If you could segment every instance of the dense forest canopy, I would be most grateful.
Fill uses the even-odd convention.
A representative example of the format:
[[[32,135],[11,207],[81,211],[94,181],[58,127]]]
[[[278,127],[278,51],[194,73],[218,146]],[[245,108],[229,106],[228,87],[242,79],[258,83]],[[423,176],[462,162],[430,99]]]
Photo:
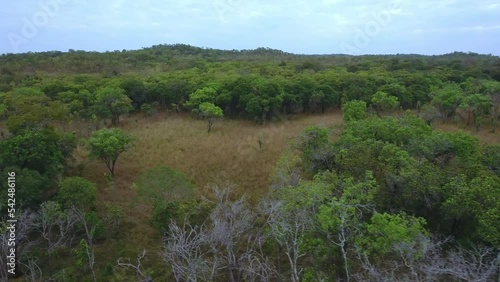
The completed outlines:
[[[17,183],[15,216],[19,221],[17,258],[19,265],[18,279],[42,281],[224,281],[494,281],[500,278],[500,148],[497,129],[500,116],[500,57],[460,52],[436,56],[410,55],[297,55],[267,48],[251,50],[218,50],[178,44],[102,53],[80,51],[9,54],[0,55],[0,170],[3,175],[15,174]],[[258,128],[260,133],[246,137],[256,144],[246,146],[256,160],[278,153],[272,172],[258,167],[237,168],[251,162],[251,158],[224,168],[248,173],[261,169],[261,177],[269,180],[266,187],[251,187],[257,183],[196,182],[196,175],[213,175],[217,163],[229,162],[243,154],[241,136],[230,136],[227,144],[220,143],[230,122],[237,129]],[[271,149],[280,130],[286,131],[302,117],[328,116],[342,111],[340,124],[304,126],[300,134]],[[192,162],[203,169],[180,172],[162,162],[156,167],[139,167],[142,159],[155,154],[182,164]],[[6,221],[12,207],[4,200],[0,203],[3,219],[1,242],[5,247],[10,237]],[[175,125],[187,120],[187,124],[205,123],[207,130],[175,134]],[[2,200],[12,196],[6,176],[0,181]],[[435,126],[452,124],[468,131],[442,131]],[[151,127],[161,138],[135,133],[145,128]],[[2,248],[0,262],[5,265],[9,249]],[[229,188],[236,185],[250,188],[240,194]],[[162,152],[173,144],[178,144],[170,154]],[[132,229],[144,232],[133,236],[126,232]],[[187,152],[188,158],[178,158],[178,152]],[[0,276],[4,280],[9,274],[2,268]],[[238,148],[235,155],[229,156],[232,147]],[[119,202],[120,194],[130,197]],[[202,162],[195,154],[207,156]],[[490,136],[485,143],[480,134]],[[137,256],[137,261],[122,258]]]

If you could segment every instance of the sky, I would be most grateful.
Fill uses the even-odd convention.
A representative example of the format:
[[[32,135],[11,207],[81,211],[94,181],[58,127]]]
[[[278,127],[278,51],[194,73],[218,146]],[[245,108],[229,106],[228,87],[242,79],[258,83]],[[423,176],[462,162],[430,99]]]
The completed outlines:
[[[421,54],[429,55],[449,53],[456,51],[500,55],[500,0],[442,0],[438,1],[388,0],[182,0],[175,1],[165,0],[21,0],[17,1],[3,1],[0,7],[0,54],[47,51],[66,51],[70,49],[90,51],[106,51],[138,49],[154,45],[183,43],[201,47],[220,49],[251,49],[266,47],[298,54]]]

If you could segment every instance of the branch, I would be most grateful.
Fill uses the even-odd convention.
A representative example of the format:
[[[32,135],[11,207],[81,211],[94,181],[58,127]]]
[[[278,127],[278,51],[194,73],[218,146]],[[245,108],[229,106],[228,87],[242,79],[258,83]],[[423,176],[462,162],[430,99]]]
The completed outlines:
[[[119,258],[117,261],[117,265],[121,267],[130,268],[134,269],[137,274],[142,278],[144,282],[150,282],[152,281],[151,277],[145,274],[141,271],[141,260],[145,258],[147,253],[146,249],[144,249],[142,253],[143,254],[138,255],[137,259],[137,263],[138,264],[134,265],[129,262],[127,263],[121,262],[122,258]]]

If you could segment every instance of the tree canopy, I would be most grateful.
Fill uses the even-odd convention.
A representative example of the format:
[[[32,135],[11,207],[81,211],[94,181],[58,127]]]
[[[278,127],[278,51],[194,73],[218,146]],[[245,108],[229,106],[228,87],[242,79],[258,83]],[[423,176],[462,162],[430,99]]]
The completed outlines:
[[[128,133],[116,128],[112,129],[102,129],[94,133],[89,140],[90,153],[90,157],[102,161],[106,166],[110,172],[112,176],[114,176],[116,160],[117,162],[119,155],[126,151],[132,146],[135,139],[133,136]]]

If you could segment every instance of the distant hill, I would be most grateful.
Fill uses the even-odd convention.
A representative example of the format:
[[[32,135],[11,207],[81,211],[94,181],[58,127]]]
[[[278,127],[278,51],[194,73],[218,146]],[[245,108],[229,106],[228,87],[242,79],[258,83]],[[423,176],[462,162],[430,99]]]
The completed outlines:
[[[138,50],[127,50],[107,52],[90,52],[78,50],[39,52],[33,52],[18,54],[0,54],[0,75],[7,75],[17,73],[66,73],[70,74],[83,73],[117,73],[143,71],[147,69],[156,69],[160,68],[165,71],[192,68],[207,63],[234,61],[240,61],[260,63],[290,63],[299,65],[303,64],[305,68],[310,68],[317,71],[332,66],[343,65],[358,66],[361,70],[371,61],[383,62],[388,61],[396,67],[408,66],[417,68],[421,70],[429,69],[441,64],[452,65],[456,68],[475,66],[483,69],[498,70],[500,63],[500,58],[496,56],[473,53],[456,52],[448,54],[431,56],[414,54],[373,55],[364,55],[356,56],[340,54],[309,55],[288,53],[283,51],[269,48],[259,48],[251,50],[224,50],[198,47],[184,44],[160,44]]]

